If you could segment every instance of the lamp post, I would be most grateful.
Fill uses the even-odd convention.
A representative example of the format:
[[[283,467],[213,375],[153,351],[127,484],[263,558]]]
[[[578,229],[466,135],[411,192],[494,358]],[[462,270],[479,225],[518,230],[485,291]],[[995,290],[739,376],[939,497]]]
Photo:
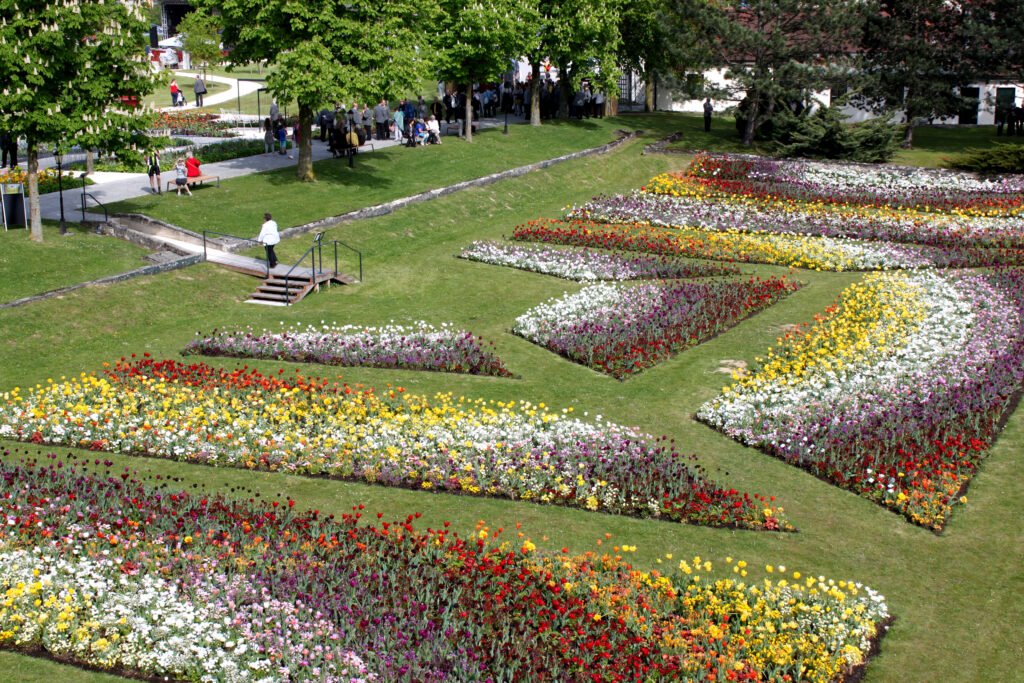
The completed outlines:
[[[67,235],[67,230],[64,211],[63,192],[62,182],[63,170],[62,166],[63,158],[63,152],[59,146],[54,149],[54,156],[57,167],[58,179],[59,201],[60,212],[59,231],[60,235]]]

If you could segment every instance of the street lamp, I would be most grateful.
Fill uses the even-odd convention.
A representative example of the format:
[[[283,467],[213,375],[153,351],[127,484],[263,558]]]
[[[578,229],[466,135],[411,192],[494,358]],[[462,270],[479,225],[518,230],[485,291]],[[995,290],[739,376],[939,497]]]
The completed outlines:
[[[59,201],[60,211],[59,232],[62,236],[67,234],[67,230],[64,211],[63,192],[62,182],[63,170],[62,166],[63,158],[63,152],[59,146],[54,149],[54,156],[57,167],[58,179]]]

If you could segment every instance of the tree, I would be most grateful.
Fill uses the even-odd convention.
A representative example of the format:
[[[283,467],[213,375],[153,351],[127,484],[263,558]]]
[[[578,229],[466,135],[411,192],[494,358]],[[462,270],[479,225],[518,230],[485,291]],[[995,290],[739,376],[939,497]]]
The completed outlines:
[[[663,3],[658,0],[635,0],[621,4],[619,18],[619,33],[621,38],[620,61],[623,67],[639,73],[645,85],[645,111],[652,111],[655,105],[653,98],[655,80],[665,75],[669,67],[668,50],[669,37],[666,32],[666,23],[660,13]]]
[[[591,86],[607,93],[617,93],[620,57],[619,10],[616,0],[576,0],[559,5],[556,15],[560,19],[550,24],[556,35],[549,45],[548,56],[559,67],[559,108],[561,117],[568,117],[568,100],[570,93],[578,88],[584,78],[590,79]]]
[[[326,102],[374,99],[418,86],[428,69],[429,46],[423,33],[417,27],[436,23],[437,5],[431,0],[392,0],[388,2],[355,4],[340,0],[325,0],[321,2],[295,2],[291,0],[198,0],[197,4],[206,9],[219,11],[224,28],[221,39],[233,48],[232,59],[237,63],[265,60],[278,67],[268,73],[267,87],[276,98],[298,102],[300,135],[297,174],[301,180],[313,181],[311,128],[314,109]]]
[[[51,143],[65,149],[76,143],[86,148],[101,147],[119,149],[146,147],[149,139],[143,134],[151,117],[133,104],[156,85],[142,42],[148,25],[140,4],[99,0],[22,0],[0,4],[0,113],[0,126],[27,140],[28,179],[31,239],[43,241],[38,192],[38,152],[40,144]]]
[[[537,42],[533,53],[528,55],[532,64],[530,122],[536,126],[541,125],[540,110],[540,65],[547,57],[559,66],[564,85],[570,85],[573,77],[579,81],[587,70],[587,64],[594,75],[599,77],[608,91],[617,90],[614,80],[617,69],[615,53],[619,43],[617,10],[615,0],[568,0],[562,3],[551,0],[539,0],[535,5],[539,14],[536,30]],[[575,73],[567,74],[575,65]]]
[[[888,118],[896,111],[902,110],[906,124],[903,147],[912,146],[914,128],[922,122],[955,115],[965,106],[959,90],[984,75],[984,41],[972,39],[968,14],[962,5],[941,0],[879,0],[868,7],[866,26],[861,43],[863,54],[858,87],[850,101]]]
[[[187,14],[179,23],[177,29],[183,36],[183,49],[190,54],[193,61],[206,67],[218,65],[223,57],[220,44],[220,33],[221,27],[218,18],[210,15],[203,11],[196,10]]]
[[[507,70],[512,60],[532,50],[537,42],[535,31],[531,30],[539,18],[531,3],[526,0],[480,0],[472,5],[456,0],[442,0],[440,5],[442,12],[441,29],[436,37],[438,74],[441,79],[466,84],[467,96],[465,135],[467,141],[472,141],[472,110],[471,101],[474,81],[479,78],[488,78]]]
[[[741,3],[708,3],[701,0],[673,0],[667,16],[672,23],[669,32],[672,50],[693,53],[693,44],[699,45],[706,54],[710,65],[724,68],[730,98],[744,98],[743,113],[746,122],[741,135],[744,145],[751,145],[759,128],[772,118],[777,105],[809,101],[811,92],[825,88],[831,77],[847,58],[851,46],[858,39],[863,19],[863,3],[857,0],[751,0]]]

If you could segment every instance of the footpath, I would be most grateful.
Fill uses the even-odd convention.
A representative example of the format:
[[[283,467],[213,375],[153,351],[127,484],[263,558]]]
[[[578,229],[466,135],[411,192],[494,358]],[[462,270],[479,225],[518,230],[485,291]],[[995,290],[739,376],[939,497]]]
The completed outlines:
[[[145,172],[129,173],[95,172],[89,176],[95,183],[84,188],[87,193],[104,205],[151,194],[148,176]],[[207,175],[219,176],[223,180],[297,165],[298,150],[293,147],[285,156],[275,152],[200,165],[202,172]],[[66,220],[81,222],[83,218],[81,211],[81,188],[64,190],[64,214]],[[53,192],[40,196],[40,210],[43,219],[60,220],[59,193]],[[314,162],[333,158],[326,144],[314,135],[312,152]],[[360,148],[358,154],[365,154],[401,144],[395,140],[374,140]],[[84,221],[99,222],[103,220],[102,210],[97,208],[96,203],[90,199]],[[502,126],[505,120],[494,117],[480,120],[478,124],[480,129]],[[196,138],[192,141],[199,147],[203,145],[235,138]],[[250,128],[242,131],[244,137],[263,136],[259,130]],[[162,173],[163,188],[174,177],[173,170]],[[518,118],[508,123],[523,124],[528,122]],[[201,150],[197,155],[202,163]],[[41,168],[50,164],[39,163]],[[347,163],[344,159],[339,159],[339,163]],[[167,200],[178,199],[175,195]],[[170,194],[175,194],[173,187]]]

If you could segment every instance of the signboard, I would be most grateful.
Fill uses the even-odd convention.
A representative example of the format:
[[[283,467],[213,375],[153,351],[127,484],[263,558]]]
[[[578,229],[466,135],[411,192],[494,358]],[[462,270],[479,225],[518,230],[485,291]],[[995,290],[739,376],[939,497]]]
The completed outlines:
[[[27,227],[26,219],[27,213],[25,203],[24,185],[20,183],[2,183],[0,187],[0,205],[5,231],[12,227]]]

